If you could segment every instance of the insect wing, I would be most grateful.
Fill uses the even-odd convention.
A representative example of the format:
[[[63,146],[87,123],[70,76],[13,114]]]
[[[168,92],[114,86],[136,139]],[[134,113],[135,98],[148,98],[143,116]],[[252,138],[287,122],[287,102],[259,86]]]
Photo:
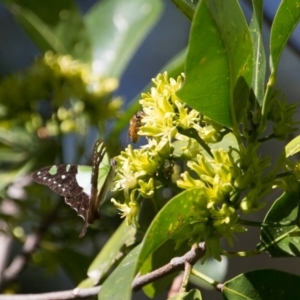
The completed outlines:
[[[84,226],[79,236],[79,237],[83,237],[85,234],[89,225],[88,219],[90,203],[90,198],[84,193],[82,193],[74,197],[65,197],[65,202],[69,205],[76,211],[78,216],[82,217],[85,222]]]
[[[47,186],[60,195],[67,197],[72,197],[77,195],[81,193],[83,189],[79,186],[77,182],[76,175],[78,171],[77,165],[65,165],[56,165],[49,167],[45,167],[37,171],[32,174],[32,179],[36,182]]]

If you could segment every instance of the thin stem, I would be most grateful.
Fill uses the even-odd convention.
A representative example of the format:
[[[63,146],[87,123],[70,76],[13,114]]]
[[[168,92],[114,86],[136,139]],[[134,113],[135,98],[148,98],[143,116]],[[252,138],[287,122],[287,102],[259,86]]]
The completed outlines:
[[[212,286],[216,289],[219,290],[219,287],[218,287],[220,283],[216,281],[202,273],[201,273],[194,269],[192,269],[191,274],[201,279],[207,283]]]
[[[269,80],[266,87],[266,90],[263,102],[261,118],[261,121],[258,129],[252,137],[251,140],[252,143],[255,143],[257,141],[259,134],[260,134],[266,130],[267,116],[268,111],[270,106],[271,105],[270,100],[276,81],[276,74],[274,73],[270,75]]]
[[[192,264],[190,262],[186,261],[185,263],[183,277],[181,286],[180,291],[180,293],[182,293],[186,292],[187,287],[192,268]],[[196,249],[198,247],[197,245],[193,245],[192,249]]]
[[[213,155],[210,148],[205,141],[200,138],[196,130],[192,128],[188,129],[185,129],[178,127],[178,132],[191,138],[195,139],[202,147],[212,158],[213,156]]]
[[[295,227],[274,239],[272,240],[268,243],[262,242],[257,245],[257,247],[258,251],[263,252],[267,250],[270,247],[277,244],[282,240],[287,237],[291,235],[299,230],[298,226],[296,227]]]
[[[240,224],[248,226],[259,227],[277,227],[292,226],[296,225],[296,220],[289,221],[273,222],[259,222],[247,220],[242,220],[241,218],[240,223]]]
[[[189,281],[190,273],[191,275],[192,265],[190,263],[186,262],[185,261],[185,266],[183,278],[183,281],[181,286],[180,293],[182,293],[186,292],[187,286]]]
[[[293,175],[294,174],[290,171],[282,173],[276,175],[275,178],[275,179],[280,178],[281,178]]]
[[[258,250],[253,250],[251,251],[243,251],[233,252],[227,251],[223,251],[222,254],[223,255],[227,257],[247,257],[256,256],[262,254],[262,252]]]
[[[101,287],[97,286],[96,287],[88,288],[76,288],[72,290],[53,292],[36,294],[4,295],[0,295],[0,300],[55,300],[55,299],[59,300],[78,299],[82,299],[89,298],[93,296],[96,296],[99,292],[100,288]]]
[[[176,257],[172,259],[169,263],[160,268],[153,271],[149,273],[135,278],[132,285],[132,290],[136,291],[140,289],[144,286],[158,279],[166,276],[179,270],[183,270],[186,262],[190,263],[192,265],[196,263],[205,253],[205,243],[201,243],[194,249],[192,249],[184,255],[180,257]]]
[[[258,142],[262,143],[263,142],[276,138],[276,137],[273,133],[269,135],[261,138],[257,140],[259,141]]]

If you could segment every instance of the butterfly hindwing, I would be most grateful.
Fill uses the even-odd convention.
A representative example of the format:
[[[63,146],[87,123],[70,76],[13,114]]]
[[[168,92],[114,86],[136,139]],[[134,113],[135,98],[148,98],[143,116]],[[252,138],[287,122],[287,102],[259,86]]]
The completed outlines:
[[[65,197],[65,202],[69,205],[74,209],[76,210],[78,216],[82,217],[85,222],[84,226],[79,236],[80,237],[84,236],[89,225],[88,219],[89,209],[90,203],[89,205],[90,200],[88,196],[84,193],[82,193],[74,197]]]

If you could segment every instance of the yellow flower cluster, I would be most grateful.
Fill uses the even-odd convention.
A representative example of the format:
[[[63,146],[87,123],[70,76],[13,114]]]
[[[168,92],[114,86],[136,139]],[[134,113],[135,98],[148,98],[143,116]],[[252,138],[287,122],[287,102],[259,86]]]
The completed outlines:
[[[37,132],[38,136],[43,137],[69,133],[74,131],[85,135],[90,125],[100,125],[109,118],[117,117],[122,102],[120,98],[112,99],[110,95],[118,86],[118,81],[113,78],[107,78],[94,74],[91,69],[90,65],[81,63],[68,55],[56,55],[51,52],[47,52],[43,57],[36,60],[32,66],[21,74],[13,75],[4,79],[0,84],[0,106],[3,113],[2,119],[9,120],[13,118],[14,122],[19,122],[16,125],[25,127],[29,132]]]
[[[151,199],[155,202],[160,201],[159,190],[166,186],[175,193],[188,189],[198,187],[203,188],[203,197],[199,199],[201,208],[201,217],[196,224],[190,224],[189,237],[185,235],[178,238],[179,243],[188,238],[192,242],[206,241],[207,253],[219,260],[221,251],[219,240],[222,235],[232,244],[232,238],[236,232],[241,232],[246,230],[240,223],[239,212],[248,213],[261,209],[265,205],[261,201],[262,196],[271,189],[274,182],[274,175],[265,176],[264,171],[269,165],[269,159],[261,159],[257,154],[258,144],[254,146],[250,144],[247,148],[239,144],[235,147],[210,149],[208,152],[199,141],[199,137],[209,148],[209,143],[219,142],[223,137],[222,127],[189,107],[177,97],[176,93],[181,87],[185,76],[179,76],[177,80],[168,78],[167,73],[157,75],[153,81],[154,85],[148,93],[143,93],[140,102],[142,109],[141,126],[137,134],[147,138],[147,144],[138,149],[134,149],[130,145],[116,158],[119,166],[113,190],[124,192],[124,200],[120,202],[114,199],[112,201],[121,212],[122,217],[126,217],[127,223],[138,226],[138,215],[142,199]],[[186,170],[176,177],[174,171],[179,161]]]

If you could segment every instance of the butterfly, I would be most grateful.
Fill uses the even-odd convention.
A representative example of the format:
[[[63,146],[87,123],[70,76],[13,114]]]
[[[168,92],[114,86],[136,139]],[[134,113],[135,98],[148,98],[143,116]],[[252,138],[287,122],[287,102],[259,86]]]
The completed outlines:
[[[98,140],[94,145],[92,161],[92,166],[69,164],[62,164],[45,167],[35,172],[31,175],[32,179],[36,182],[47,186],[60,195],[65,197],[65,202],[73,208],[77,212],[78,216],[82,217],[85,222],[84,226],[79,236],[80,237],[84,236],[89,225],[91,224],[100,217],[98,210],[99,205],[105,200],[105,198],[116,172],[116,162],[114,159],[110,159],[106,151],[106,148],[102,140]]]
[[[138,142],[139,138],[138,132],[141,126],[142,126],[142,122],[141,121],[144,114],[142,111],[139,111],[135,113],[130,120],[129,124],[128,135],[128,136],[133,143],[134,143]]]

